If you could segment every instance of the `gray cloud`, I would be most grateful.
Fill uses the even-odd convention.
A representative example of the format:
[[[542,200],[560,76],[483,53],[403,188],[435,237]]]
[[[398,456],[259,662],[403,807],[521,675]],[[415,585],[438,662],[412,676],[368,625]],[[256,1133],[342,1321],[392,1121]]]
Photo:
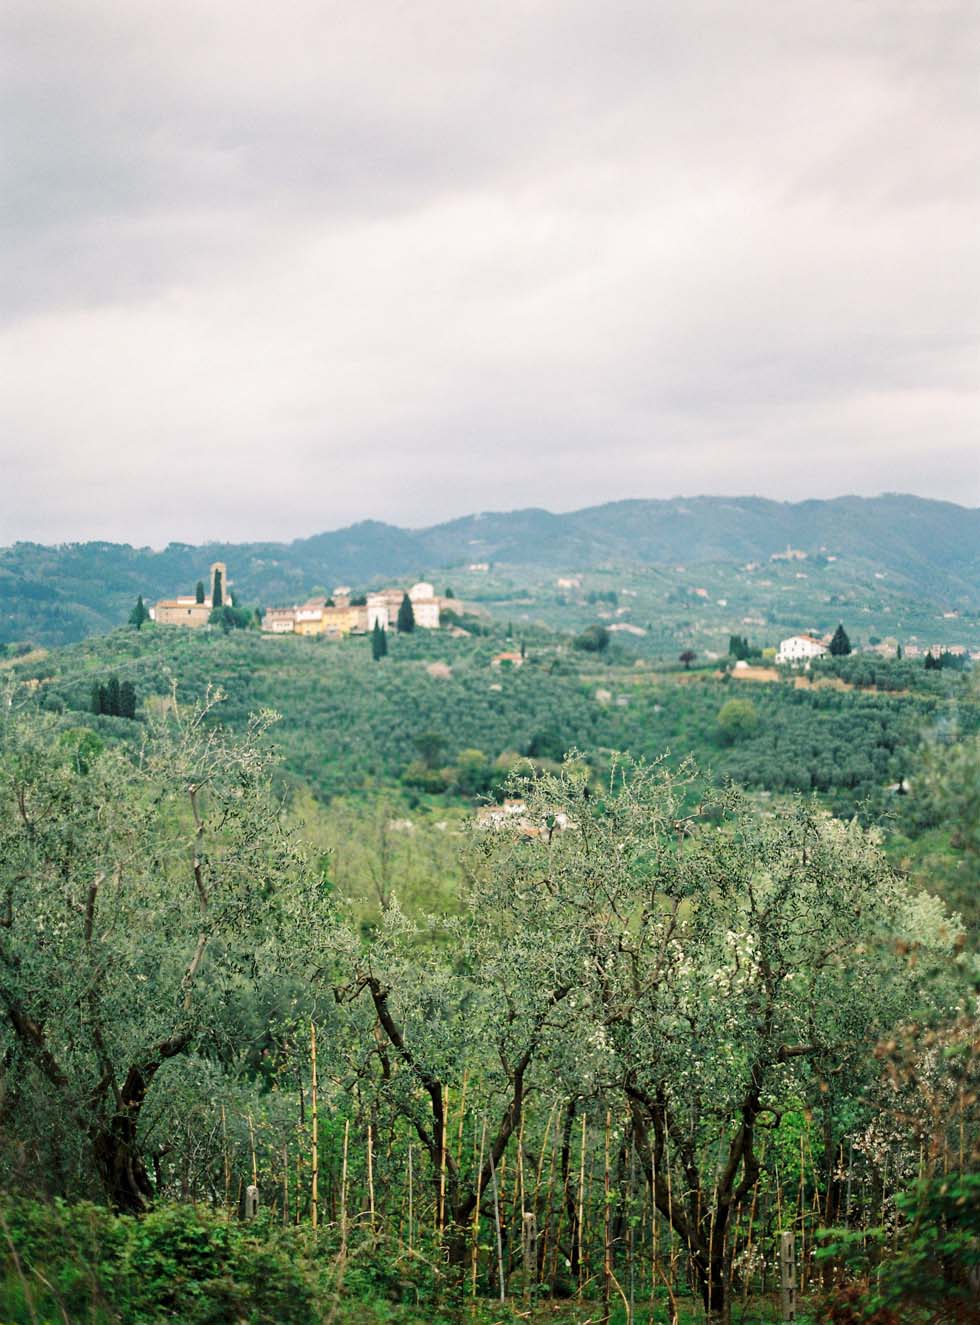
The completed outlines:
[[[144,0],[9,0],[0,19],[3,211],[0,322],[0,540],[113,537],[153,543],[209,537],[291,537],[368,516],[422,524],[472,509],[540,504],[563,508],[621,496],[730,491],[792,497],[902,489],[978,504],[978,127],[975,60],[980,14],[972,3],[832,0],[825,4],[516,0],[467,7],[431,0],[382,5],[296,1],[283,8],[229,0],[159,6]]]

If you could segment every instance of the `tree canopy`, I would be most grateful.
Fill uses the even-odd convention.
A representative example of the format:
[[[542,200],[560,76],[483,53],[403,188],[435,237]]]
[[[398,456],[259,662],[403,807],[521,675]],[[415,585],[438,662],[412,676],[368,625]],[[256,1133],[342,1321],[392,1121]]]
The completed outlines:
[[[399,607],[397,617],[397,629],[399,633],[409,633],[415,630],[415,618],[413,606],[409,595],[405,592]]]
[[[511,786],[528,807],[523,824],[479,835],[472,906],[516,962],[526,964],[528,993],[540,1001],[567,989],[563,1033],[549,1042],[549,1071],[569,1095],[597,1092],[623,1102],[631,1113],[639,1154],[657,1206],[688,1248],[709,1313],[723,1317],[731,1269],[727,1249],[732,1217],[756,1186],[760,1140],[800,1098],[818,1103],[826,1081],[856,1101],[868,1079],[874,1043],[902,1017],[937,1017],[955,1006],[955,984],[936,985],[935,974],[947,964],[959,930],[936,899],[916,895],[891,871],[874,836],[801,803],[775,819],[757,812],[737,793],[712,791],[690,765],[673,775],[663,765],[618,767],[602,795],[590,792],[587,772],[573,756],[558,774],[519,778]],[[687,1176],[684,1196],[669,1186],[669,1152]],[[708,1137],[720,1164],[710,1173],[698,1167]],[[537,953],[548,953],[547,969],[537,969]]]
[[[844,657],[851,653],[851,643],[842,623],[839,623],[830,641],[829,650],[830,654],[835,657]]]
[[[118,745],[75,760],[49,721],[4,708],[0,717],[0,881],[5,900],[0,939],[0,1044],[19,1087],[5,1105],[21,1133],[48,1151],[44,1121],[57,1118],[63,1153],[121,1209],[142,1209],[154,1196],[142,1115],[169,1063],[182,1056],[221,1052],[226,1037],[234,1033],[240,996],[265,976],[304,969],[323,909],[317,876],[282,826],[269,783],[271,763],[263,741],[271,715],[258,715],[242,738],[233,738],[216,724],[213,703],[195,711],[175,710],[149,733],[143,749],[131,753]]]
[[[140,595],[129,617],[129,624],[133,625],[139,630],[146,621],[149,620],[150,614],[144,603],[142,595]]]

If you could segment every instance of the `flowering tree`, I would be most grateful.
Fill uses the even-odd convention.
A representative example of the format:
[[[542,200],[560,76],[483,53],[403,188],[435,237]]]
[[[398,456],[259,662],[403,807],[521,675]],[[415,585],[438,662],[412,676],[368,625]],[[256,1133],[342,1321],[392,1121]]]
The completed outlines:
[[[828,1078],[856,1086],[879,1035],[904,1016],[943,1003],[934,989],[935,969],[945,961],[957,933],[936,900],[916,896],[888,869],[873,836],[800,803],[777,815],[758,813],[737,792],[713,792],[689,765],[676,775],[664,767],[616,766],[605,792],[596,794],[582,765],[571,759],[559,774],[523,779],[512,789],[527,803],[526,823],[541,825],[536,835],[521,827],[482,836],[475,890],[476,909],[523,946],[548,953],[550,987],[567,987],[576,1025],[564,1029],[567,1051],[561,1062],[569,1091],[620,1099],[628,1110],[638,1153],[657,1206],[686,1246],[711,1319],[729,1320],[733,1216],[759,1181],[759,1135],[778,1125],[784,1111]]]

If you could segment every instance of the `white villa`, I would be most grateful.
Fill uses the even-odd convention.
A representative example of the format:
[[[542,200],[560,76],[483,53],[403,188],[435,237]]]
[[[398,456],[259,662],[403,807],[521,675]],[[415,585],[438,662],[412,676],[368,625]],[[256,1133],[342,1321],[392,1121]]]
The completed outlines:
[[[372,631],[376,622],[383,631],[394,628],[403,597],[402,589],[387,589],[367,595],[368,629]],[[418,582],[407,591],[411,602],[416,627],[423,629],[439,629],[441,601],[435,594],[432,584],[425,582]]]
[[[776,657],[776,663],[808,663],[811,659],[824,656],[828,653],[828,647],[821,641],[810,635],[801,634],[793,636],[781,641]]]

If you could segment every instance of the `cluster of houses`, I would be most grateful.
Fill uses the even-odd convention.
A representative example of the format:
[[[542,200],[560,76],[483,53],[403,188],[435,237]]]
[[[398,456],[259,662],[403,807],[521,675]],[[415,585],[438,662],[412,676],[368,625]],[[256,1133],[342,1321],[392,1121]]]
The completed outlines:
[[[376,624],[385,631],[395,628],[406,592],[411,604],[415,627],[426,630],[440,629],[445,611],[461,612],[459,600],[437,596],[431,583],[420,581],[406,590],[400,587],[383,588],[355,599],[347,586],[336,587],[330,597],[320,596],[295,606],[267,608],[262,619],[262,631],[268,634],[322,635],[335,638],[372,632]],[[197,594],[161,600],[149,608],[150,618],[157,623],[195,628],[208,625],[214,605],[233,601],[225,563],[212,563],[207,586],[199,585]],[[829,653],[830,637],[819,638],[803,632],[781,640],[775,659],[776,663],[808,666],[811,660]],[[944,651],[958,657],[968,653],[962,645],[933,645],[930,650],[910,642],[904,649],[906,658],[918,658],[931,651],[937,657]],[[502,653],[493,659],[494,666],[522,666],[524,656],[516,651]],[[617,623],[607,628],[641,635],[647,632],[626,623]],[[885,656],[895,656],[894,642],[878,646],[873,650]],[[580,577],[558,580],[559,586],[581,585]],[[980,661],[980,651],[970,651],[971,660]],[[785,554],[774,554],[787,558],[797,555],[790,547]]]
[[[324,635],[334,637],[371,632],[377,626],[384,631],[395,628],[406,590],[399,588],[388,588],[373,592],[355,601],[348,586],[338,586],[330,597],[322,596],[292,607],[276,607],[267,609],[263,615],[262,628],[265,633],[275,634]],[[439,629],[442,614],[448,603],[436,595],[430,582],[418,582],[406,591],[411,604],[415,627],[422,629]]]
[[[348,586],[337,587],[329,598],[325,595],[294,606],[268,608],[262,618],[262,631],[272,634],[324,635],[335,637],[371,632],[376,624],[383,630],[394,629],[406,592],[411,604],[415,627],[428,630],[439,629],[442,614],[451,605],[459,612],[461,605],[457,600],[439,598],[430,583],[419,582],[408,588],[386,588],[355,599]],[[197,594],[159,601],[149,609],[151,619],[158,623],[194,628],[208,625],[214,606],[232,601],[225,563],[217,562],[211,566],[207,589],[202,594],[200,585]]]
[[[829,652],[830,636],[820,639],[808,634],[798,634],[781,641],[775,659],[776,663],[808,665],[811,660],[825,655]],[[945,652],[955,657],[969,657],[974,660],[980,660],[980,651],[968,651],[964,646],[956,644],[948,645],[936,644],[926,647],[911,643],[905,646],[903,651],[906,658],[913,659],[923,658],[929,652],[936,658]],[[896,643],[892,642],[874,646],[870,651],[885,657],[896,657],[897,651]]]

